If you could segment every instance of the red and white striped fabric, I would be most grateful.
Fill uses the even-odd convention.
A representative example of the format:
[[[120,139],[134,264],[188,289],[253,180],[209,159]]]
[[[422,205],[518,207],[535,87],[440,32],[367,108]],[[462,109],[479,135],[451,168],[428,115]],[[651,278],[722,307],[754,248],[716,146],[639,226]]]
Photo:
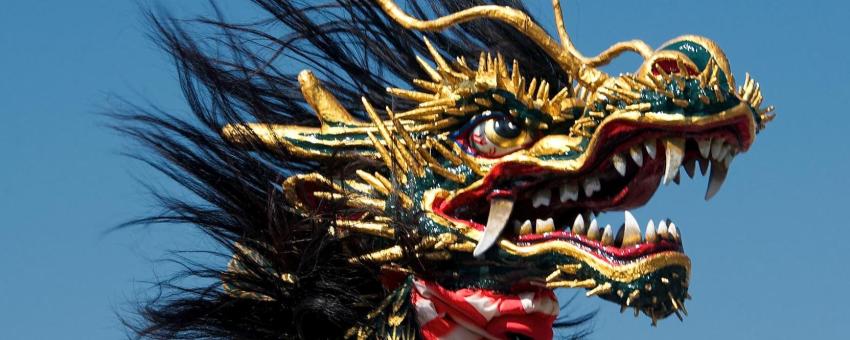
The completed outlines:
[[[417,320],[420,326],[422,335],[425,340],[456,340],[507,339],[507,334],[520,334],[536,339],[551,339],[553,335],[552,325],[558,314],[559,308],[557,298],[551,290],[544,289],[511,295],[498,294],[491,291],[479,289],[465,289],[450,291],[434,283],[415,279],[411,298],[416,310]]]

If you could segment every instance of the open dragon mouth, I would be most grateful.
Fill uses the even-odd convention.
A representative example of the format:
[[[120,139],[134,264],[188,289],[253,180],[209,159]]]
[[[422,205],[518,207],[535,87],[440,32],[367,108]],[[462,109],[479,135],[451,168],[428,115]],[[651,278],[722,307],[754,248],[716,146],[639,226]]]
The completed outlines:
[[[704,176],[711,168],[706,200],[717,193],[725,179],[730,162],[744,146],[740,139],[744,125],[734,122],[695,131],[665,131],[642,129],[605,138],[610,141],[594,152],[608,156],[588,160],[593,163],[576,173],[562,174],[532,166],[514,166],[505,163],[505,168],[490,174],[481,185],[434,204],[434,212],[484,233],[479,243],[494,244],[499,237],[521,247],[553,241],[567,241],[612,263],[629,261],[666,251],[683,251],[678,227],[668,219],[646,222],[644,232],[638,222],[626,209],[635,208],[645,204],[661,184],[680,181],[683,172],[692,178],[698,169]],[[626,217],[619,229],[600,225],[594,217],[601,213],[624,210]]]

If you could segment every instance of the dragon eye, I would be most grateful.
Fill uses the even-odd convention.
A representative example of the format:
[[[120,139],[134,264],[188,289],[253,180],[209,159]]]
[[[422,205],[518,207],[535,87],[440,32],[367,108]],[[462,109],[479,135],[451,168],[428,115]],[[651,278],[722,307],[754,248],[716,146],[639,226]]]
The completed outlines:
[[[478,155],[491,158],[503,156],[516,151],[526,146],[531,140],[529,132],[512,120],[510,116],[500,114],[481,121],[474,126],[468,138],[469,146],[475,150]],[[489,111],[484,114],[491,114]]]

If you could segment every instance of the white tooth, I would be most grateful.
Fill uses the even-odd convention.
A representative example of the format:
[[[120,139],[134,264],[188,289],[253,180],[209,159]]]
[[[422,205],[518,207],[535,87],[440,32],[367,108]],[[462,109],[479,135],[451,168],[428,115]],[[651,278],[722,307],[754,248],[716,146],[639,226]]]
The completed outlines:
[[[648,155],[649,155],[651,159],[655,159],[657,153],[656,140],[647,140],[649,141],[645,141],[644,145]]]
[[[549,218],[545,220],[538,219],[536,220],[535,229],[535,233],[540,234],[542,234],[554,231],[554,222],[553,218]]]
[[[724,141],[720,138],[716,139],[713,139],[711,143],[711,158],[714,159],[718,159],[718,155],[722,152]]]
[[[710,200],[721,188],[726,178],[728,172],[728,168],[721,162],[712,160],[711,163],[711,169],[710,176],[705,196],[706,201]]]
[[[637,244],[641,242],[641,231],[639,226],[636,220],[632,214],[627,209],[625,212],[625,228],[623,236],[622,247],[633,245]]]
[[[728,168],[735,156],[735,152],[733,151],[731,151],[727,153],[723,160],[723,164]]]
[[[695,173],[696,163],[696,159],[691,158],[693,159],[687,160],[686,160],[684,164],[684,168],[687,174],[690,178],[693,178]]]
[[[730,151],[731,147],[727,144],[723,143],[720,148],[720,150],[716,156],[715,159],[717,160],[721,160],[722,161]]]
[[[570,201],[568,200],[576,201],[578,197],[578,185],[574,182],[565,182],[560,187],[560,201],[563,202]]]
[[[601,241],[603,245],[612,245],[614,240],[612,228],[610,224],[604,228]]]
[[[678,173],[678,170],[681,165],[684,156],[685,140],[684,138],[671,138],[666,140],[665,146],[666,158],[666,166],[662,184],[666,184],[673,180]]]
[[[702,158],[708,158],[709,155],[711,150],[711,143],[712,143],[711,139],[699,139],[701,140],[697,140],[699,151]]]
[[[600,231],[597,220],[593,219],[590,224],[587,234],[587,238],[591,240],[599,240],[600,236],[601,236]]]
[[[580,213],[576,218],[573,224],[572,229],[572,233],[579,235],[584,235],[586,231],[585,228],[585,224],[584,219]]]
[[[601,189],[601,185],[598,178],[596,177],[589,177],[584,180],[584,188],[585,196],[590,197],[595,192],[600,190]]]
[[[495,244],[506,226],[512,211],[515,201],[501,198],[491,199],[488,221],[483,234],[480,239],[473,252],[474,257],[480,257]]]
[[[643,152],[640,147],[641,146],[635,145],[630,148],[629,152],[632,159],[638,166],[642,166],[643,164]]]
[[[661,220],[658,225],[657,234],[658,235],[660,239],[669,239],[668,229],[667,224],[665,220]]]
[[[543,189],[535,193],[532,202],[533,207],[536,208],[542,206],[549,206],[551,198],[551,190],[547,188],[548,189]]]
[[[647,224],[645,238],[647,243],[653,243],[657,242],[658,237],[655,230],[654,223],[651,218]]]
[[[527,235],[532,233],[532,228],[533,230],[532,224],[530,220],[525,220],[521,225],[517,220],[516,222],[517,226],[515,228],[516,233],[519,235]]]
[[[613,165],[617,171],[621,176],[625,176],[626,172],[626,162],[624,158],[619,154],[615,154],[614,156],[613,154],[612,161]]]
[[[669,225],[668,231],[672,240],[678,242],[680,241],[680,237],[679,233],[675,224],[671,222]]]

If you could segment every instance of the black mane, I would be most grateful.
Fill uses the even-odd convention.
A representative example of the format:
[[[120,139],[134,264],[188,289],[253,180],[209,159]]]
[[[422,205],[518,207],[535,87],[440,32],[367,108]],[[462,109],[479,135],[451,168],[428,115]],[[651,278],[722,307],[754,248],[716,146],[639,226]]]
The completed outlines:
[[[500,52],[509,60],[518,60],[526,76],[542,78],[555,86],[567,86],[570,80],[543,51],[511,27],[492,21],[475,21],[438,34],[406,30],[389,19],[369,0],[340,0],[319,4],[314,1],[252,0],[270,16],[267,20],[245,24],[228,22],[217,9],[216,16],[187,21],[172,18],[164,10],[150,15],[157,43],[173,57],[191,115],[182,116],[131,105],[114,116],[120,121],[117,128],[140,142],[150,153],[137,156],[193,193],[198,198],[187,201],[164,194],[154,194],[165,212],[130,222],[126,225],[168,224],[189,225],[197,227],[222,245],[221,266],[209,267],[177,259],[189,269],[159,283],[161,295],[144,303],[137,316],[124,319],[138,338],[165,339],[308,339],[339,338],[382,300],[383,291],[374,268],[349,265],[342,242],[330,237],[321,218],[296,216],[279,188],[282,180],[293,173],[316,171],[332,178],[346,167],[339,164],[308,162],[276,149],[256,145],[253,151],[236,148],[222,139],[219,133],[224,124],[255,121],[307,125],[319,123],[301,96],[296,76],[301,69],[310,69],[351,113],[361,114],[360,97],[367,96],[375,106],[404,108],[408,103],[393,101],[384,93],[387,86],[411,88],[413,78],[427,78],[414,58],[428,53],[421,36],[426,36],[448,56],[464,57],[474,63],[481,51]],[[224,266],[238,241],[269,258],[270,264],[246,263],[250,275],[242,277],[256,293],[273,298],[269,301],[236,297],[223,291],[220,280],[225,275]],[[481,4],[506,5],[524,9],[518,1],[434,0],[401,3],[409,12],[418,17],[436,17]],[[214,283],[202,287],[181,285],[179,278],[201,278]],[[555,324],[566,327],[580,326],[593,316],[588,315]],[[281,284],[279,273],[297,273],[297,285]]]

